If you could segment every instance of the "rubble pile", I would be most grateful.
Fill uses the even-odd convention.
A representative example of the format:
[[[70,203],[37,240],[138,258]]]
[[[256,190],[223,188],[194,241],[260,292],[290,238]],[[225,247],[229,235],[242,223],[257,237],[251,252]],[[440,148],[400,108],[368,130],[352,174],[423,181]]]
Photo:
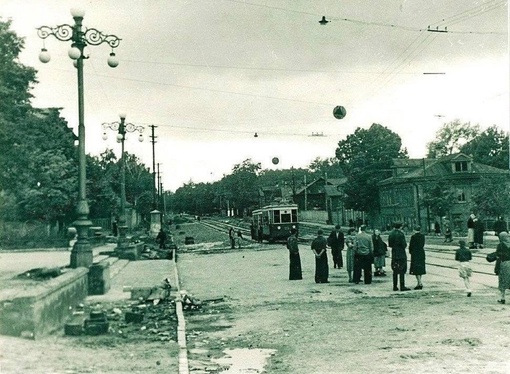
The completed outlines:
[[[140,259],[148,259],[152,260],[157,259],[167,259],[171,260],[173,257],[173,252],[175,248],[172,247],[163,249],[154,247],[154,246],[145,245],[140,257]]]
[[[148,288],[131,288],[131,299],[108,304],[80,305],[76,307],[69,322],[65,325],[65,334],[74,336],[81,335],[95,336],[96,344],[101,344],[104,338],[103,344],[111,344],[111,339],[121,339],[127,341],[177,341],[177,319],[175,311],[175,301],[171,296],[171,285],[167,277],[159,286]]]

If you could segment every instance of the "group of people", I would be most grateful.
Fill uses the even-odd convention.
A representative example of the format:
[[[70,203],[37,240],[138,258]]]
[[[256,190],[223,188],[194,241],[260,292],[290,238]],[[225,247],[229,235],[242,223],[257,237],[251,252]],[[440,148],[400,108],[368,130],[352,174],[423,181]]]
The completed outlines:
[[[393,274],[393,291],[407,291],[411,290],[405,284],[405,275],[407,271],[407,243],[401,224],[397,223],[389,235],[387,244],[382,240],[379,230],[375,230],[372,234],[367,233],[367,225],[361,225],[357,231],[352,227],[345,236],[338,224],[326,239],[322,230],[318,230],[317,237],[312,241],[311,248],[315,258],[315,283],[329,283],[329,266],[327,249],[331,247],[331,252],[334,268],[342,269],[345,265],[350,283],[360,284],[362,277],[365,284],[372,284],[372,276],[386,276],[385,269],[388,246],[392,248],[391,267]],[[410,274],[415,275],[417,282],[415,289],[419,290],[423,288],[422,275],[426,274],[424,244],[425,246],[425,237],[418,226],[410,239],[409,252],[411,256]],[[297,231],[293,230],[287,242],[290,263],[289,272],[289,280],[295,280],[302,279],[302,272],[298,246]],[[341,252],[346,249],[345,263]],[[375,271],[371,271],[374,266]]]
[[[410,255],[409,274],[416,276],[416,283],[415,290],[423,290],[422,276],[426,274],[425,237],[419,226],[415,228],[408,245],[400,223],[396,223],[388,236],[388,245],[383,241],[378,230],[374,230],[372,235],[368,234],[366,225],[361,225],[357,232],[353,227],[344,235],[339,225],[326,238],[322,230],[318,230],[317,237],[312,241],[311,248],[315,258],[315,283],[329,283],[328,247],[330,248],[333,261],[333,268],[342,269],[345,265],[350,283],[360,284],[362,276],[364,284],[372,284],[372,276],[386,276],[384,269],[386,265],[387,247],[391,247],[391,262],[393,291],[407,291],[411,290],[406,285],[405,278],[408,268],[407,248]],[[510,235],[505,227],[497,234],[500,240],[496,250],[491,256],[497,261],[495,271],[498,276],[498,287],[501,296],[498,302],[505,305],[505,291],[510,288]],[[470,280],[473,272],[470,263],[472,259],[472,252],[468,245],[470,237],[466,240],[459,240],[459,246],[455,253],[455,259],[459,264],[458,268],[459,276],[463,279],[468,298],[472,295]],[[299,251],[297,230],[293,230],[287,242],[290,263],[289,280],[295,280],[303,279]],[[345,262],[341,254],[346,249]]]

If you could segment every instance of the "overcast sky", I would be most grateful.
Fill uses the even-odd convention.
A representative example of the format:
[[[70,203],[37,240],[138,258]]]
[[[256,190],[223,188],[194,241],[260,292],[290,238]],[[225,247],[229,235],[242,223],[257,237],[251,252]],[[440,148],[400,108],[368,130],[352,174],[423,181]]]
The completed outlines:
[[[338,143],[357,128],[369,128],[372,123],[378,123],[399,134],[411,157],[426,156],[426,143],[432,141],[440,126],[455,119],[480,125],[482,129],[495,125],[508,132],[509,127],[508,7],[506,1],[494,0],[376,0],[324,0],[310,1],[288,0],[193,0],[100,0],[0,0],[0,16],[13,19],[13,28],[27,43],[20,62],[37,68],[39,82],[33,91],[35,107],[63,107],[62,114],[77,132],[77,88],[76,71],[67,55],[68,44],[49,36],[44,43],[53,58],[45,65],[37,59],[43,42],[37,35],[35,27],[74,23],[69,8],[80,7],[86,11],[83,24],[123,39],[115,52],[121,63],[113,70],[105,64],[111,49],[105,44],[86,48],[90,58],[85,61],[85,100],[86,152],[96,155],[111,147],[119,156],[120,148],[111,129],[107,141],[102,140],[102,123],[117,121],[119,113],[126,112],[128,122],[145,126],[145,142],[139,143],[134,135],[126,141],[126,150],[137,155],[148,166],[152,167],[152,146],[149,141],[150,125],[157,125],[156,162],[160,164],[164,189],[174,190],[184,183],[214,181],[231,172],[233,166],[249,158],[267,168],[305,167],[316,157],[333,157]],[[337,104],[345,107],[348,115],[340,121],[331,113]],[[318,22],[322,16],[331,21],[323,27]],[[281,160],[276,166],[270,162],[274,156]]]

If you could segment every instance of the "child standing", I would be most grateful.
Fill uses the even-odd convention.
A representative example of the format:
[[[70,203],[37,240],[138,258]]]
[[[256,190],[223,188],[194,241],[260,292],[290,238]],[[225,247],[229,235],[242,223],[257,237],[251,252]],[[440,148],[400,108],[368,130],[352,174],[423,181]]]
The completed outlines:
[[[459,262],[459,276],[463,279],[466,289],[467,293],[467,297],[471,297],[470,278],[472,274],[472,270],[470,266],[470,262],[469,262],[472,258],[472,254],[470,250],[466,246],[466,241],[460,239],[459,244],[459,249],[457,249],[455,256],[455,260]]]

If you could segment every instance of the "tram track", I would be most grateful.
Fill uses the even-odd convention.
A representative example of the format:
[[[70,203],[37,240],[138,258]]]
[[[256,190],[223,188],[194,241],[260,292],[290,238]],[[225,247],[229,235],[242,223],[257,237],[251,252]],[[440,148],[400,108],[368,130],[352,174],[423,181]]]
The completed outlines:
[[[457,248],[451,244],[446,248],[436,248],[431,246],[438,246],[438,244],[430,244],[425,246],[426,256],[426,265],[434,267],[453,270],[457,270],[458,265],[455,259],[455,252]],[[233,228],[236,232],[240,230],[245,240],[251,240],[251,230],[245,226],[241,226],[242,222],[231,220],[225,221],[220,219],[208,218],[200,222],[205,226],[217,231],[222,232],[228,235],[228,229]],[[483,275],[494,276],[493,268],[495,264],[486,262],[485,257],[486,255],[482,253],[473,253],[473,259],[472,263],[473,273]],[[312,242],[314,236],[320,225],[309,225],[300,223],[300,236],[306,236],[299,239],[300,244],[308,244]],[[329,230],[329,228],[324,226],[323,230]],[[451,262],[451,264],[445,264],[446,261]],[[276,244],[281,246],[281,242]]]

